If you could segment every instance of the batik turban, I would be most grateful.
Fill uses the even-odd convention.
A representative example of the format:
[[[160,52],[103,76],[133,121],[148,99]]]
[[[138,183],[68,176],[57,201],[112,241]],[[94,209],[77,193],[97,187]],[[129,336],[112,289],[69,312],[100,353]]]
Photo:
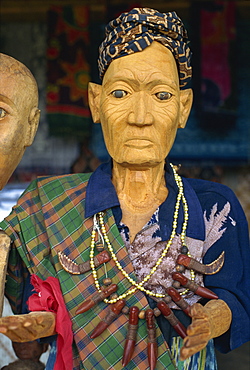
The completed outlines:
[[[187,32],[181,20],[175,12],[161,13],[156,10],[145,8],[135,8],[129,12],[122,13],[119,17],[112,21],[106,26],[105,33],[105,38],[99,49],[99,58],[98,62],[100,77],[102,78],[110,63],[115,59],[141,51],[150,46],[153,41],[158,41],[171,51],[177,63],[181,89],[191,80],[192,70],[190,63],[191,53],[188,44]]]

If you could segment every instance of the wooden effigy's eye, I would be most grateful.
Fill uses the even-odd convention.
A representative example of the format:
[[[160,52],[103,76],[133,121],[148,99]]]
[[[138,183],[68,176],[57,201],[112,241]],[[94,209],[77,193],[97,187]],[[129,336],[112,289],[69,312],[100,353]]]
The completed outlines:
[[[158,92],[160,93],[156,93],[155,96],[160,100],[169,100],[172,96],[172,94],[168,92]]]
[[[127,92],[123,90],[114,90],[112,93],[112,95],[116,98],[122,98],[126,96],[127,94]]]
[[[3,108],[0,108],[0,119],[5,117],[7,113]]]

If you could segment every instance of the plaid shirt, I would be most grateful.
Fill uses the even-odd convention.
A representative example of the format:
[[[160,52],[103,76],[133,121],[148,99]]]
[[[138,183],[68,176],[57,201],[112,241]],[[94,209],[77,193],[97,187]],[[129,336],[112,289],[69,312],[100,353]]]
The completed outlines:
[[[89,175],[79,174],[57,177],[42,178],[33,182],[21,197],[10,215],[0,225],[14,241],[9,260],[9,272],[6,290],[15,313],[20,312],[25,284],[25,275],[28,269],[31,274],[36,274],[44,280],[50,275],[59,279],[63,296],[72,321],[72,329],[74,333],[74,369],[93,369],[97,370],[122,369],[121,361],[126,333],[127,317],[121,314],[100,337],[90,340],[89,335],[97,324],[106,314],[107,306],[102,302],[86,313],[76,316],[75,311],[81,303],[96,291],[91,274],[71,275],[64,270],[58,260],[58,251],[62,251],[77,264],[89,260],[89,249],[93,224],[92,214],[105,209],[104,217],[105,225],[110,241],[121,264],[135,280],[133,268],[116,224],[121,215],[119,202],[110,179],[110,169],[103,164],[89,179]],[[246,224],[241,208],[229,190],[221,185],[193,180],[195,191],[188,180],[184,181],[185,194],[188,201],[190,220],[187,231],[187,237],[211,242],[206,246],[207,252],[204,257],[207,264],[217,257],[221,250],[237,248],[238,253],[231,258],[246,274],[250,267],[244,266],[244,254],[249,261],[249,251],[245,250],[235,234],[236,228],[232,220],[237,224],[237,232],[241,230],[246,241]],[[233,311],[234,305],[229,304],[238,301],[235,317],[237,324],[237,331],[233,322],[231,332],[219,344],[222,350],[226,350],[229,342],[235,347],[243,343],[247,336],[244,323],[239,326],[242,313],[245,320],[249,320],[249,312],[249,298],[244,286],[246,279],[241,279],[242,293],[240,291],[236,276],[223,278],[223,271],[205,278],[205,283],[227,302]],[[127,370],[148,368],[146,349],[146,331],[144,320],[140,320],[138,329],[137,342],[133,358],[127,366]],[[172,207],[168,208],[175,200],[177,191],[172,176],[168,174],[167,183],[170,191],[167,199],[160,208],[160,228],[166,241],[171,229],[171,223],[163,218],[172,219]],[[168,346],[159,328],[157,328],[158,352],[157,369],[176,369],[170,358]],[[118,293],[123,293],[131,286],[115,265],[113,260],[107,264],[108,274],[114,283],[118,283]],[[226,229],[214,243],[207,233],[215,228],[218,217],[224,211],[223,224]],[[128,306],[136,305],[140,308],[148,308],[148,302],[143,293],[137,292],[127,299]],[[227,254],[224,270],[231,270],[232,260]],[[205,369],[204,353],[202,354],[197,369]],[[229,198],[232,206],[228,212],[224,210]],[[99,267],[100,280],[105,276],[103,267]],[[242,330],[240,338],[236,335],[241,325]],[[180,226],[184,215],[180,211]],[[168,217],[164,212],[167,201]],[[213,207],[217,199],[217,212]],[[178,363],[178,368],[183,369],[182,364]],[[161,328],[164,333],[164,323],[162,323]],[[107,183],[103,189],[103,182]],[[229,294],[230,288],[233,294]]]

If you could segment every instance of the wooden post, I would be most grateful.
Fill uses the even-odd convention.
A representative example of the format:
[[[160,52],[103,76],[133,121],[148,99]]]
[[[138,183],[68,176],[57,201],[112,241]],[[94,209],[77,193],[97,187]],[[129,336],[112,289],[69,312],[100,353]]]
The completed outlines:
[[[8,261],[8,257],[10,248],[11,240],[8,236],[4,231],[0,230],[0,317],[2,317],[3,308],[4,296],[5,284],[6,278],[6,274]]]

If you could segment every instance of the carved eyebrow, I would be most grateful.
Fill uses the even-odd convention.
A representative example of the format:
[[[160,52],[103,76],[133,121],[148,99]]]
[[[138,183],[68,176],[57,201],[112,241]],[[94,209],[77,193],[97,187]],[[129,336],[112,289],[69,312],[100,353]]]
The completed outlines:
[[[15,107],[15,105],[13,101],[11,100],[6,96],[2,94],[0,94],[0,102],[3,102],[7,104],[14,109]]]
[[[173,88],[178,88],[178,83],[177,85],[176,81],[172,80],[167,80],[164,78],[161,79],[153,80],[146,83],[146,86],[154,87],[155,86],[161,85],[165,85],[170,88],[173,87],[171,88],[175,87]]]
[[[103,85],[103,87],[106,87],[106,85],[112,85],[114,83],[118,82],[122,82],[126,83],[127,82],[133,84],[135,84],[139,86],[139,82],[136,80],[132,78],[128,78],[124,76],[119,76],[115,77],[112,77],[112,79],[106,81]]]
[[[113,78],[108,80],[103,84],[103,87],[106,87],[107,84],[110,85],[117,82],[129,83],[133,86],[139,87],[141,84],[145,84],[148,87],[153,87],[159,85],[166,85],[167,87],[176,89],[180,87],[179,86],[177,82],[173,79],[168,79],[168,78],[164,76],[149,80],[150,81],[145,81],[145,80],[142,82],[138,81],[138,78],[134,78],[132,77],[130,78],[125,75],[120,74],[116,76],[111,77]]]

